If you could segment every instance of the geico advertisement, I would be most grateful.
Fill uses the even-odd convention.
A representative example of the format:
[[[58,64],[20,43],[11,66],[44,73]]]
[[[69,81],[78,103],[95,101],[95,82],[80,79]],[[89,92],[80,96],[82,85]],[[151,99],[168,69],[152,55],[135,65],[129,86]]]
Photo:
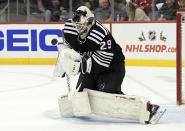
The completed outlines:
[[[159,59],[170,60],[174,60],[176,56],[176,24],[174,23],[126,23],[122,24],[112,24],[112,33],[115,38],[116,42],[120,44],[123,49],[123,53],[124,53],[127,59]]]
[[[55,38],[61,43],[62,43],[62,33],[61,29],[63,28],[63,24],[0,24],[0,56],[1,58],[28,57],[40,57],[55,58],[57,54],[57,47],[51,44],[51,40]]]
[[[51,43],[52,39],[56,38],[61,45],[62,41],[62,33],[61,29],[63,28],[64,24],[0,24],[0,58],[29,58],[27,57],[34,58],[56,58],[57,56],[57,47],[52,45]],[[104,26],[106,26],[110,31],[110,24],[104,24]]]

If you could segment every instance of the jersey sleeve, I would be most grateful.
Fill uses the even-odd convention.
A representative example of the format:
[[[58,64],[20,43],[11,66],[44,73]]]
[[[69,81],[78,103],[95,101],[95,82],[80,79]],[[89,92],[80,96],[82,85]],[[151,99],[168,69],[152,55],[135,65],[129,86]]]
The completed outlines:
[[[65,44],[69,46],[69,47],[75,49],[73,50],[78,50],[78,40],[77,42],[78,33],[76,29],[74,28],[72,23],[71,20],[70,20],[66,21],[66,22],[63,29],[64,41]]]

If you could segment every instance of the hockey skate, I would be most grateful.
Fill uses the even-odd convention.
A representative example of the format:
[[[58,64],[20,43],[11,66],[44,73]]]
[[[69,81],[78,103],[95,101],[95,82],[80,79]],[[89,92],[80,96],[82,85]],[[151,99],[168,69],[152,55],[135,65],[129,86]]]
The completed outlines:
[[[164,114],[166,111],[166,109],[164,109],[160,108],[160,106],[152,104],[150,104],[149,107],[150,116],[149,121],[145,122],[148,124],[157,124],[160,119]]]

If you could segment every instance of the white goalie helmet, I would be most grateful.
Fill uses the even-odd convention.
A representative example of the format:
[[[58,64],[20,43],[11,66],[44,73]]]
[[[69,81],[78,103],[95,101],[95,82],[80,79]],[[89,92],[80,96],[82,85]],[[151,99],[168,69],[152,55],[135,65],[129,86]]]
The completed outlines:
[[[72,20],[75,27],[82,38],[86,36],[89,30],[94,23],[95,19],[94,14],[85,6],[80,6],[75,12],[73,16],[73,19]]]

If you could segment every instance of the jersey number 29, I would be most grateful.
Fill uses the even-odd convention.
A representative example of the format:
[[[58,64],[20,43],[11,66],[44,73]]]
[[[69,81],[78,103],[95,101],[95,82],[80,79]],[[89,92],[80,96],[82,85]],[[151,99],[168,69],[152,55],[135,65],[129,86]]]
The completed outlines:
[[[101,42],[101,46],[100,49],[102,50],[111,49],[111,40],[106,41],[108,42],[103,42],[105,41]]]

